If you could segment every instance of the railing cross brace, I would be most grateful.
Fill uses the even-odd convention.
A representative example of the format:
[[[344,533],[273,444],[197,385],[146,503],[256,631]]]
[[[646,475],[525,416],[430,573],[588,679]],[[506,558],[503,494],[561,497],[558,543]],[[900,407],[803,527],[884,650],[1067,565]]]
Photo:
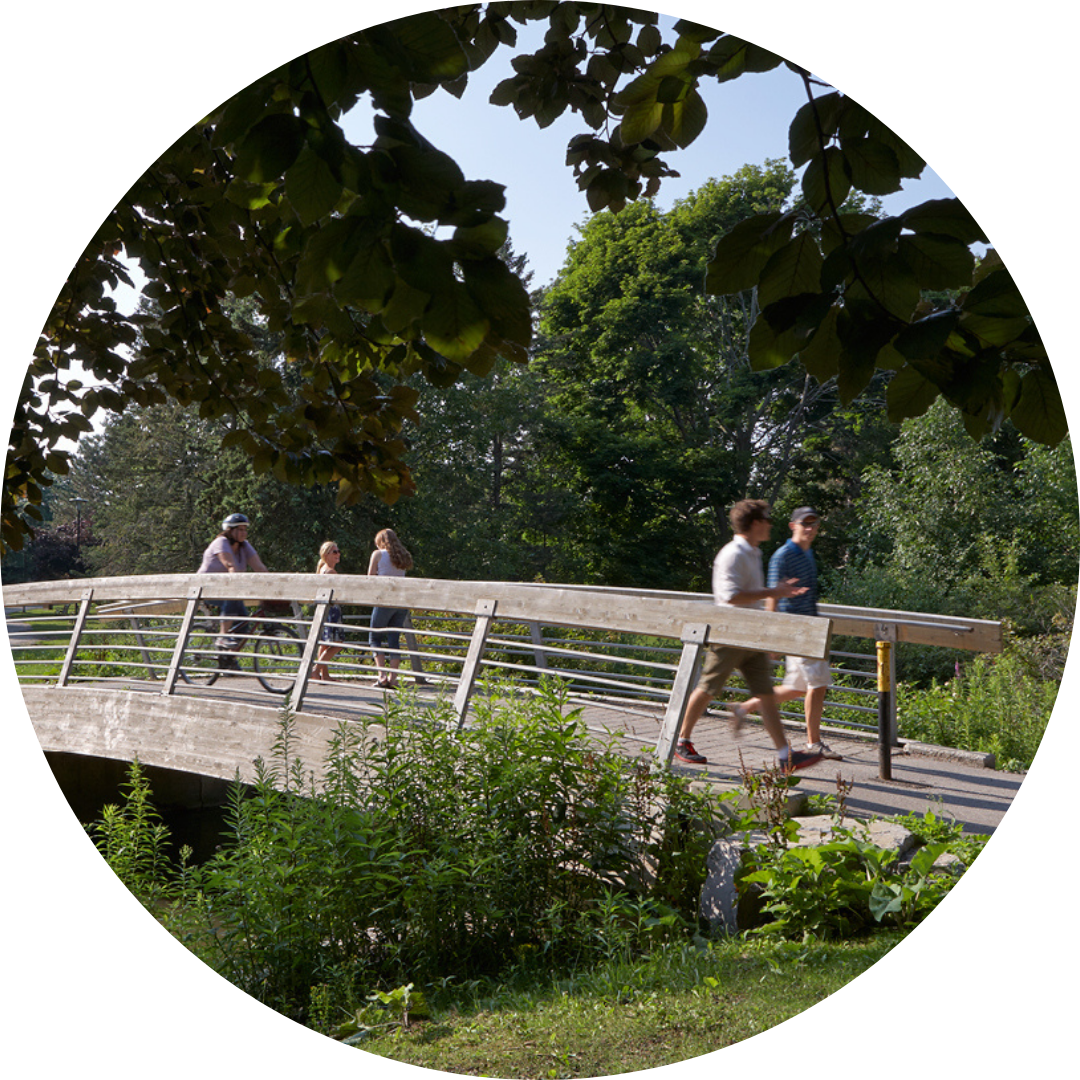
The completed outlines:
[[[333,596],[333,589],[323,588],[316,593],[313,616],[296,680],[291,695],[291,707],[299,712],[309,683],[313,664],[318,650],[328,612],[328,608]]]
[[[473,691],[481,659],[494,618],[497,602],[493,600],[481,599],[476,604],[476,622],[455,695],[454,706],[459,731],[464,725],[469,701]]]
[[[92,588],[84,591],[80,599],[80,605],[67,652],[57,679],[57,686],[61,687],[67,684],[87,619],[94,592]]]
[[[185,609],[178,632],[174,650],[161,694],[168,697],[174,693],[193,624],[201,598],[202,586],[193,586],[187,590]]]
[[[685,624],[680,637],[683,648],[671,691],[656,750],[658,761],[666,766],[670,765],[678,736],[685,714],[688,698],[693,688],[700,665],[702,651],[707,643],[709,624]]]

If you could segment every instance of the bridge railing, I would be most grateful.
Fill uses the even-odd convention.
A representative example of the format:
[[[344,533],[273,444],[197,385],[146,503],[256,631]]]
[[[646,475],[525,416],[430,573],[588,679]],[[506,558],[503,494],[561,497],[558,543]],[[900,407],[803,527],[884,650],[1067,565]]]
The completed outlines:
[[[831,652],[833,634],[878,641],[940,644],[980,651],[1000,650],[999,623],[823,605],[819,619],[716,606],[707,595],[593,587],[307,575],[247,574],[243,575],[167,575],[33,583],[3,588],[13,649],[21,682],[66,687],[105,684],[168,694],[199,692],[207,673],[217,671],[217,619],[206,612],[224,598],[279,608],[249,620],[238,655],[247,662],[233,675],[291,695],[294,708],[302,709],[331,604],[344,608],[338,653],[326,665],[335,680],[370,678],[369,610],[376,605],[410,611],[398,651],[402,676],[435,684],[451,694],[460,724],[478,680],[486,674],[512,675],[516,686],[528,689],[545,677],[563,678],[573,699],[623,712],[638,710],[658,725],[657,752],[668,761],[706,641],[831,659],[837,684],[827,701],[826,722],[842,728],[873,730],[879,710],[875,652]],[[22,622],[13,607],[33,608],[33,622]],[[273,650],[266,650],[265,629],[277,630]],[[894,697],[889,739],[896,737]],[[67,610],[43,616],[46,605]]]
[[[219,649],[205,616],[205,607],[231,598],[252,605],[286,604],[289,614],[263,616],[245,632],[239,655],[252,661],[251,675],[269,689],[287,690],[297,711],[303,707],[331,605],[397,608],[415,612],[417,621],[400,652],[453,691],[453,707],[461,725],[479,677],[488,670],[532,677],[565,673],[600,696],[650,695],[664,707],[656,750],[669,762],[705,641],[824,658],[829,654],[830,620],[706,605],[692,599],[632,596],[523,585],[341,575],[252,574],[236,575],[165,575],[32,583],[4,588],[5,606],[75,605],[69,627],[54,623],[44,626],[45,655],[32,658],[17,621],[12,626],[19,676],[64,688],[107,683],[169,695],[199,691],[200,680],[217,673]],[[337,674],[371,650],[371,642],[346,641],[333,669]],[[280,629],[268,650],[261,632],[269,622]],[[526,656],[520,648],[525,633],[531,641]]]

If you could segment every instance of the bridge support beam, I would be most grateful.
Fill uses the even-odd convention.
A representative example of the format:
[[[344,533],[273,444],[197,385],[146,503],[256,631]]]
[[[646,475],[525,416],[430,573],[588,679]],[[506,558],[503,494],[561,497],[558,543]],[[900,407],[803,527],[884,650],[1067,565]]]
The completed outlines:
[[[671,691],[656,750],[658,761],[665,766],[670,766],[674,749],[685,714],[688,698],[695,684],[700,665],[702,651],[707,643],[709,624],[685,624],[680,638],[683,648]]]

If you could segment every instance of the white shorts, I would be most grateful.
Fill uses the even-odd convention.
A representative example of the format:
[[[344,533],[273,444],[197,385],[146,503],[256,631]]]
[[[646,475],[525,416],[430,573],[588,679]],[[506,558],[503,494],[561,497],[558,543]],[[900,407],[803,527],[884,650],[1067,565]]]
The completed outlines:
[[[804,691],[832,686],[829,660],[815,660],[794,656],[786,656],[785,671],[782,685],[795,689]]]

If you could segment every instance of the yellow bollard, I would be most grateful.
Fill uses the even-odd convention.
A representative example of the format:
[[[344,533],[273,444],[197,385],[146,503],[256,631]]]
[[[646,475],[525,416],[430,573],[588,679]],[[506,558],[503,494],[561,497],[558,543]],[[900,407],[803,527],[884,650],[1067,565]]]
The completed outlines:
[[[877,650],[878,714],[879,754],[879,775],[882,780],[892,779],[891,768],[891,753],[890,722],[892,685],[891,680],[891,642],[879,640],[876,644]]]

